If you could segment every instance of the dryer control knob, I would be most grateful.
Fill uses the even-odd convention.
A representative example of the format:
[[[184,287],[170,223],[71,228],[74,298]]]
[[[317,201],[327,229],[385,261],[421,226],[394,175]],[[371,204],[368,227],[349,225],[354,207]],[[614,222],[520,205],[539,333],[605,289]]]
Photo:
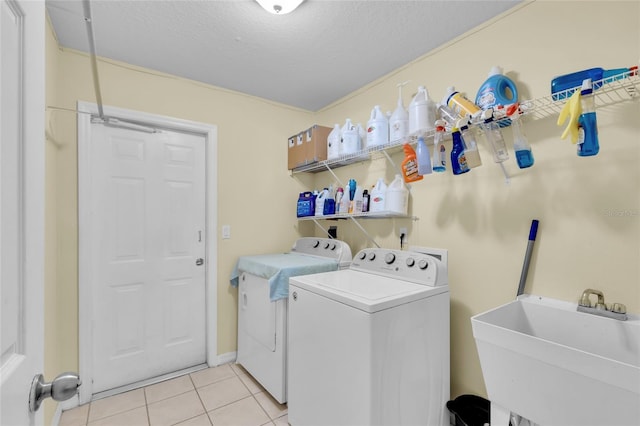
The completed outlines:
[[[376,256],[377,255],[373,252],[371,253],[370,253],[369,257],[368,257],[370,261],[371,261],[375,260]]]
[[[385,261],[387,264],[391,264],[395,261],[396,257],[395,254],[391,253],[388,253],[385,257]]]
[[[329,242],[325,243],[324,248],[324,249],[328,249],[330,247],[330,243]]]
[[[424,269],[423,270],[428,268],[429,264],[427,260],[424,259],[419,261],[419,265],[418,265],[420,269]]]
[[[366,252],[361,252],[359,256],[359,257],[361,260],[365,260],[366,256]]]
[[[412,258],[407,258],[406,263],[407,266],[409,267],[413,267],[415,264],[415,260]]]
[[[320,244],[320,241],[318,240],[316,240],[313,244],[313,248],[317,248]]]

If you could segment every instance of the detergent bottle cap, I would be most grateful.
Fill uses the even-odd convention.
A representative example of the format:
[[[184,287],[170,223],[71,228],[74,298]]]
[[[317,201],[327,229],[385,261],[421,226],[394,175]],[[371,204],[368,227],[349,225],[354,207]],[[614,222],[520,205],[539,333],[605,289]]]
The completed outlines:
[[[436,131],[444,131],[445,129],[446,121],[441,119],[440,119],[435,122],[436,127]]]
[[[503,69],[499,66],[493,66],[488,74],[488,78],[489,77],[496,75],[500,75],[503,74]]]
[[[587,95],[592,93],[592,81],[589,77],[588,79],[583,80],[581,90],[581,95]]]

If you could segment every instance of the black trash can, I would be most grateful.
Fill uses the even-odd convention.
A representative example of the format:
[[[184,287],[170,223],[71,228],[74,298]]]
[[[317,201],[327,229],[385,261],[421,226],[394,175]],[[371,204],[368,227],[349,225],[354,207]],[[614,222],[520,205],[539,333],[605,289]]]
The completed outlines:
[[[447,408],[455,417],[455,423],[451,423],[452,425],[459,426],[483,426],[490,423],[490,402],[484,398],[474,395],[462,395],[446,403]]]

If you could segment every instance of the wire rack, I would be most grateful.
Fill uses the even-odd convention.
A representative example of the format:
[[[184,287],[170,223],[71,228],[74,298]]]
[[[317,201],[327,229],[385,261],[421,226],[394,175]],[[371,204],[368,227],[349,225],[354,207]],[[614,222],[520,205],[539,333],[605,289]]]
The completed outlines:
[[[614,75],[601,80],[592,82],[597,108],[608,106],[640,97],[640,77],[635,69],[626,72]],[[415,144],[418,136],[413,136],[406,139],[397,140],[384,145],[369,147],[360,151],[333,159],[313,163],[295,168],[291,172],[292,174],[301,173],[315,173],[329,170],[383,156],[387,156],[401,150],[405,143]],[[566,102],[576,90],[580,90],[580,85],[573,88],[540,98],[522,101],[519,107],[523,114],[534,119],[542,119],[559,113]],[[434,129],[423,133],[425,141],[432,140],[435,133]],[[480,123],[473,123],[470,125],[477,125]]]

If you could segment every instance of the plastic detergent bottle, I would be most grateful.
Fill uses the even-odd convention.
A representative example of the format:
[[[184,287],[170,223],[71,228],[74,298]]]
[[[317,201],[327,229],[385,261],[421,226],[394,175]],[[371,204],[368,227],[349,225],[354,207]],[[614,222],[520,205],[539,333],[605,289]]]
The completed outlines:
[[[329,193],[328,188],[325,188],[317,195],[315,205],[315,216],[322,216],[324,211],[324,207],[325,201],[329,196]]]
[[[341,130],[339,124],[335,124],[333,130],[329,134],[327,138],[327,159],[331,160],[340,157],[341,139]]]
[[[335,201],[335,213],[338,214],[338,213],[342,213],[341,208],[341,202],[344,195],[344,191],[342,187],[339,187],[336,192]]]
[[[412,147],[408,144],[404,144],[403,150],[404,148],[405,158],[401,165],[402,174],[404,179],[406,183],[417,181],[423,179],[423,176],[418,173],[418,166],[417,161],[416,154]]]
[[[379,178],[377,182],[372,189],[370,198],[369,209],[370,212],[377,212],[384,211],[385,207],[385,202],[387,186],[383,179],[384,178]]]
[[[490,117],[480,126],[486,139],[493,153],[494,160],[497,164],[506,161],[509,157],[509,156],[503,136],[499,126],[493,119],[493,117]]]
[[[436,109],[435,103],[429,98],[427,89],[423,86],[418,86],[418,92],[409,105],[409,134],[416,134],[433,129],[436,117],[435,109]]]
[[[403,181],[402,177],[398,173],[389,185],[386,192],[385,210],[388,211],[399,214],[406,214],[408,209],[408,198],[409,192]]]
[[[436,172],[444,172],[446,169],[446,157],[445,148],[443,143],[445,128],[445,124],[444,120],[436,120],[436,126],[434,138],[434,145],[432,159],[432,170]]]
[[[460,130],[461,136],[464,141],[466,149],[465,150],[465,155],[468,167],[470,168],[474,168],[482,165],[475,134],[474,130],[470,128],[467,124],[460,125]]]
[[[417,143],[416,148],[416,156],[418,164],[418,174],[422,175],[426,175],[432,173],[432,167],[430,155],[429,150],[424,140],[424,137],[420,136]]]
[[[455,89],[454,85],[447,88],[446,93],[441,103],[441,104],[445,105],[458,114],[460,118],[464,118],[467,114],[473,117],[479,114],[482,110],[476,105]]]
[[[354,196],[352,213],[356,214],[364,212],[363,211],[363,204],[364,200],[363,193],[363,189],[361,186],[357,186]]]
[[[513,137],[514,139],[513,143],[515,155],[518,166],[522,169],[530,167],[534,164],[534,159],[530,145],[523,131],[519,112],[516,111],[511,118]]]
[[[460,132],[458,128],[454,128],[452,131],[452,135],[453,143],[451,154],[451,165],[452,171],[454,175],[458,175],[471,171],[467,163],[465,155],[465,145]]]
[[[341,147],[340,151],[341,155],[348,155],[356,153],[360,150],[360,137],[357,128],[352,124],[351,119],[347,118],[345,123],[341,130]]]
[[[409,115],[403,104],[402,93],[402,88],[407,82],[398,84],[399,92],[397,106],[389,120],[389,141],[394,142],[402,141],[409,135]]]
[[[582,84],[581,91],[581,99],[582,113],[578,120],[578,135],[577,154],[580,156],[593,156],[598,154],[599,150],[599,144],[597,123],[595,105],[595,101],[593,92],[591,79],[585,79]]]
[[[381,110],[379,105],[376,105],[371,112],[370,119],[367,124],[366,135],[366,148],[376,146],[388,144],[389,140],[389,123],[387,118]]]
[[[484,110],[491,108],[496,108],[500,105],[506,106],[518,102],[518,92],[516,84],[508,77],[504,75],[501,67],[493,66],[488,75],[488,79],[483,83],[479,89],[474,103],[479,107]]]

